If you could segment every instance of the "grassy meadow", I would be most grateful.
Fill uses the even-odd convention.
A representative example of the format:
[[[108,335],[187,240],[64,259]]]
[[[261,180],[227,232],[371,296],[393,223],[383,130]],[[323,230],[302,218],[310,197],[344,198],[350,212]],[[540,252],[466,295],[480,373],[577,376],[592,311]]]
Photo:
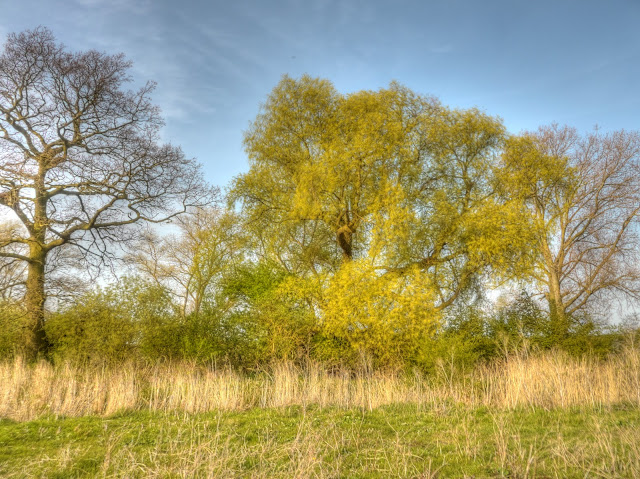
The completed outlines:
[[[510,356],[463,373],[442,362],[437,373],[427,376],[416,373],[327,371],[314,362],[301,367],[281,362],[250,375],[182,362],[142,366],[132,363],[114,368],[81,367],[64,364],[53,366],[45,361],[31,366],[19,359],[0,364],[0,477],[9,477],[399,477],[640,477],[640,350],[630,347],[606,360],[572,357],[560,352]]]
[[[635,407],[495,410],[452,405],[439,408],[421,408],[409,403],[372,409],[298,406],[189,414],[181,411],[148,411],[126,412],[106,417],[48,417],[26,422],[0,422],[0,474],[4,477],[280,477],[284,478],[403,477],[414,478],[457,477],[637,477],[640,473],[640,414]]]

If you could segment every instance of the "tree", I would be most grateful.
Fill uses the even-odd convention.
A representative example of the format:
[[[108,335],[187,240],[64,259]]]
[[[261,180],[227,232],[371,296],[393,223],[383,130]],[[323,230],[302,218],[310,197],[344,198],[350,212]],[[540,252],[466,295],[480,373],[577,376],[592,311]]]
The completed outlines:
[[[183,316],[192,313],[198,314],[206,300],[215,297],[217,288],[224,273],[229,271],[231,267],[241,261],[243,251],[243,241],[237,216],[232,212],[210,207],[196,209],[176,220],[179,230],[179,234],[160,237],[152,231],[148,231],[141,241],[136,242],[134,250],[129,258],[130,262],[137,266],[146,276],[176,294],[181,299]]]
[[[250,171],[236,178],[230,198],[240,202],[259,249],[270,259],[278,261],[290,271],[301,276],[332,274],[349,262],[365,258],[377,274],[403,274],[418,268],[427,274],[439,309],[445,308],[478,285],[480,277],[493,268],[507,271],[527,239],[526,225],[515,203],[503,200],[495,191],[494,168],[506,134],[500,120],[476,110],[450,110],[432,98],[419,95],[395,83],[384,89],[341,95],[328,81],[304,76],[297,80],[285,76],[269,96],[261,112],[246,134],[245,145],[250,161]]]
[[[21,294],[25,284],[26,271],[25,264],[21,261],[13,257],[6,257],[0,256],[0,300],[14,299]],[[19,222],[13,221],[0,223],[0,244],[3,244],[20,233],[16,232],[21,230],[21,226]],[[14,253],[18,254],[20,251],[19,245],[13,245],[10,249]]]
[[[573,129],[554,125],[511,139],[503,157],[503,186],[527,208],[536,229],[537,263],[534,279],[541,287],[548,304],[555,336],[562,339],[569,331],[572,319],[589,314],[598,305],[606,304],[605,300],[619,293],[628,298],[640,299],[640,270],[638,266],[640,205],[640,133],[620,131],[607,134],[593,133],[582,136]]]
[[[25,303],[33,330],[31,349],[34,353],[45,349],[47,343],[44,327],[45,281],[52,252],[71,247],[83,252],[85,258],[105,262],[110,256],[109,243],[129,240],[132,236],[129,226],[141,222],[162,222],[186,210],[188,206],[208,203],[211,192],[204,184],[197,163],[185,158],[179,148],[158,141],[162,121],[158,108],[149,101],[155,84],[149,82],[136,91],[123,89],[131,79],[128,73],[131,64],[122,54],[110,55],[93,50],[71,53],[57,43],[49,29],[38,29],[8,36],[0,61],[0,205],[22,223],[23,228],[0,242],[0,257],[19,260],[27,264]]]
[[[488,283],[499,284],[507,279],[519,276],[529,265],[527,253],[532,235],[530,224],[518,203],[500,193],[496,175],[498,159],[506,138],[506,132],[499,118],[492,117],[475,109],[459,110],[442,107],[434,118],[430,119],[421,135],[412,174],[403,176],[402,184],[407,200],[402,214],[389,215],[379,242],[384,249],[388,271],[401,273],[416,266],[427,272],[437,296],[437,309],[442,310],[462,301],[467,303],[481,299]]]

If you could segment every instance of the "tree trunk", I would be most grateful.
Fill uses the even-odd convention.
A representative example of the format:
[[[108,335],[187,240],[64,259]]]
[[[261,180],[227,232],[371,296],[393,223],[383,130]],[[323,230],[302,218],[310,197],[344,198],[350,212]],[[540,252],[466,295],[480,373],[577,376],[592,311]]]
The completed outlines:
[[[34,243],[31,247],[26,286],[25,303],[30,331],[29,332],[29,338],[26,345],[27,349],[26,353],[32,360],[47,352],[48,344],[44,328],[45,316],[45,276],[46,252],[41,245]]]
[[[338,229],[337,234],[337,241],[342,251],[343,255],[343,262],[347,262],[353,259],[352,238],[353,232],[349,225],[345,225]]]
[[[563,340],[568,336],[569,330],[569,324],[561,292],[559,278],[555,271],[551,271],[548,276],[549,286],[549,291],[547,297],[549,308],[552,332],[555,341],[559,342]]]

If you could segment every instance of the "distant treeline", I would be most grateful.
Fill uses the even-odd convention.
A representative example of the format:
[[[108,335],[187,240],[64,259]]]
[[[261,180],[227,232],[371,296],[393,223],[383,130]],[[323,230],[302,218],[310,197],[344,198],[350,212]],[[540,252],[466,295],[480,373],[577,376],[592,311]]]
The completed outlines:
[[[213,298],[207,298],[199,312],[183,313],[173,294],[163,287],[138,278],[127,278],[100,291],[88,293],[56,312],[48,313],[47,320],[48,356],[56,362],[68,361],[92,365],[115,365],[123,362],[185,360],[249,370],[259,369],[280,360],[291,360],[303,366],[310,359],[331,368],[359,370],[363,368],[418,369],[428,374],[441,366],[465,370],[492,359],[503,358],[515,353],[560,349],[578,357],[585,354],[606,357],[640,336],[640,330],[630,325],[603,327],[586,318],[574,321],[568,334],[558,338],[548,314],[525,292],[501,305],[490,304],[452,307],[441,320],[431,322],[429,330],[416,335],[393,330],[378,342],[356,337],[372,333],[353,329],[340,334],[320,322],[314,312],[290,294],[289,281],[294,280],[275,265],[257,264],[240,268],[222,282],[220,295],[229,306],[222,309]],[[23,354],[26,315],[19,304],[5,302],[0,308],[0,359]]]

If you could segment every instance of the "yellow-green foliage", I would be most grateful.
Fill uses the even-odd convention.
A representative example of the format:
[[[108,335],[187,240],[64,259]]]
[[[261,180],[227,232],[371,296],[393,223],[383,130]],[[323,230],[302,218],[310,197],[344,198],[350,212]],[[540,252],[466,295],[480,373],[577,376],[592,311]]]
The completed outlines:
[[[338,93],[328,81],[304,76],[297,80],[285,76],[273,91],[244,138],[251,170],[235,179],[230,198],[239,202],[260,253],[285,265],[287,269],[304,278],[336,272],[344,262],[368,257],[377,270],[409,274],[419,268],[435,294],[428,307],[447,308],[490,273],[500,280],[518,273],[531,243],[531,225],[519,202],[509,200],[495,188],[497,159],[507,137],[502,121],[476,110],[453,110],[394,83],[378,91],[361,91],[345,95]]]
[[[434,291],[427,275],[417,268],[412,268],[402,273],[379,273],[366,259],[347,263],[332,277],[323,293],[324,297],[322,304],[322,327],[324,332],[346,342],[351,350],[359,355],[372,358],[377,365],[400,364],[405,361],[415,359],[420,347],[429,341],[438,325],[440,316],[434,307]]]
[[[28,336],[29,328],[28,318],[24,309],[14,302],[5,300],[0,302],[0,358],[9,357],[13,355],[21,353]]]
[[[228,313],[221,319],[227,330],[225,336],[230,348],[226,354],[233,363],[249,368],[275,360],[299,360],[308,355],[311,337],[315,326],[315,318],[310,302],[312,284],[291,275],[273,263],[262,262],[254,264],[246,264],[238,267],[225,278],[222,293],[230,304]]]
[[[577,175],[577,171],[569,163],[568,158],[546,154],[538,139],[531,135],[526,134],[510,138],[506,143],[497,174],[500,187],[512,198],[524,207],[538,239],[556,234],[561,225],[561,217],[569,213],[571,202],[569,198],[574,195],[581,180]],[[531,248],[531,255],[539,255],[539,248]]]
[[[529,134],[511,137],[506,143],[504,153],[502,157],[502,168],[500,172],[500,180],[503,187],[509,190],[511,196],[534,203],[536,199],[544,201],[552,199],[558,192],[563,190],[568,193],[575,189],[576,183],[580,181],[576,174],[575,168],[572,168],[567,157],[559,157],[545,153],[544,148],[540,144],[540,140]]]

